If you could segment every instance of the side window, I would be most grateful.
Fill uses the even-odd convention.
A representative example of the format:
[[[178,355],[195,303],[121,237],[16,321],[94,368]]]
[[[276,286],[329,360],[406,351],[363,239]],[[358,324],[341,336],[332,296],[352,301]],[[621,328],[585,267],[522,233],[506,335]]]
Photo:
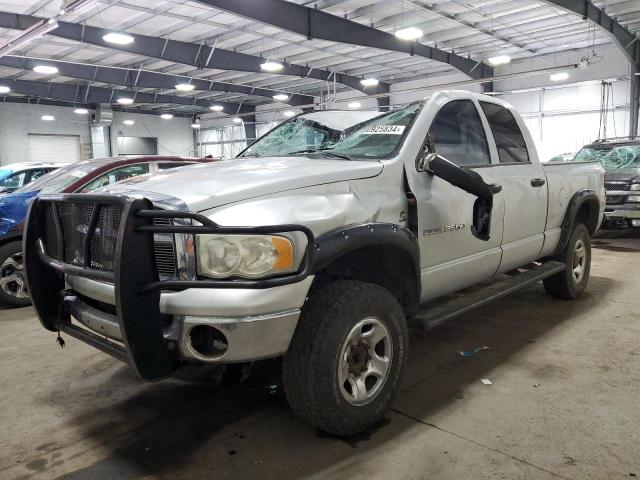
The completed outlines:
[[[488,144],[480,116],[473,102],[469,100],[454,100],[444,105],[434,119],[430,131],[435,143],[436,152],[455,164],[459,166],[470,166],[487,165],[491,163]]]
[[[37,179],[48,172],[48,170],[44,169],[34,169],[36,170],[31,170],[29,173],[29,177],[25,180],[25,184],[27,184]]]
[[[530,159],[525,140],[523,135],[513,115],[508,109],[496,104],[484,102],[480,102],[482,108],[487,118],[496,142],[500,163],[529,163]]]
[[[21,172],[17,172],[10,175],[1,181],[0,182],[0,187],[6,190],[14,190],[23,186],[27,172],[23,171]]]
[[[158,170],[161,171],[169,169],[171,169],[191,164],[192,163],[182,162],[159,162],[158,165]]]
[[[89,192],[102,187],[133,177],[144,174],[149,173],[149,163],[142,164],[128,165],[111,170],[95,178],[79,190],[81,192]]]

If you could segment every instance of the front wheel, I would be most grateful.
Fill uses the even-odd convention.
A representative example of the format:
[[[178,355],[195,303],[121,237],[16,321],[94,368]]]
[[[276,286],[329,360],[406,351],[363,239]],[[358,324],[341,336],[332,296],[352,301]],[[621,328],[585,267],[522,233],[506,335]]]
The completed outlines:
[[[408,345],[406,320],[399,302],[389,291],[379,286],[357,281],[345,280],[331,283],[315,292],[304,306],[300,320],[283,364],[283,384],[288,401],[296,414],[323,431],[339,437],[351,436],[373,426],[381,420],[390,406],[406,362]]]
[[[571,234],[568,242],[564,250],[560,255],[558,259],[566,264],[567,268],[563,271],[543,280],[546,291],[551,295],[557,298],[568,299],[574,299],[579,297],[585,290],[590,276],[591,256],[591,244],[589,232],[584,224],[576,224]]]
[[[30,305],[31,303],[24,274],[22,248],[22,244],[19,240],[0,246],[0,305],[10,307],[22,307]]]

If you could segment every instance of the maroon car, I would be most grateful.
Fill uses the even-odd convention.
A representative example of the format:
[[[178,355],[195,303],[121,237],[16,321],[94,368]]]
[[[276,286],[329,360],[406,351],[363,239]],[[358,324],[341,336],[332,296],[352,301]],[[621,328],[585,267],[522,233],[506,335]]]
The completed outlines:
[[[212,158],[194,158],[151,156],[137,156],[135,157],[118,157],[90,160],[68,165],[42,177],[28,185],[8,195],[0,196],[0,305],[9,306],[25,306],[30,304],[30,298],[23,277],[21,240],[28,206],[32,199],[40,194],[87,192],[136,176],[155,173],[169,169],[195,163],[212,161]]]

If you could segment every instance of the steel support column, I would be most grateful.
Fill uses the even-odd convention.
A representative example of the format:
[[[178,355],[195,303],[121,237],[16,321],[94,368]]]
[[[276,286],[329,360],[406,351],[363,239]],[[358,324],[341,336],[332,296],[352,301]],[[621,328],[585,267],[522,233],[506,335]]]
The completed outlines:
[[[640,74],[640,68],[636,68],[632,70],[632,77],[630,81],[631,86],[630,87],[630,124],[629,135],[632,136],[640,135],[639,127],[640,105]]]
[[[247,145],[247,146],[254,142],[257,138],[256,129],[256,115],[248,115],[243,117],[243,123]]]

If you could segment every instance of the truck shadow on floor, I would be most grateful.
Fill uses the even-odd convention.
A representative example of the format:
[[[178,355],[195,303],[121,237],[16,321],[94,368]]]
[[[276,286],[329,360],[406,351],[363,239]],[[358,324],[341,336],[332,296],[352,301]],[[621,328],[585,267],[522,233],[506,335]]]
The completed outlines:
[[[58,405],[66,397],[80,396],[91,400],[76,403],[65,411],[70,423],[80,429],[84,438],[105,447],[107,456],[90,465],[59,477],[67,479],[139,478],[149,476],[172,478],[299,478],[323,471],[342,461],[357,461],[356,456],[365,450],[391,442],[418,419],[427,423],[430,416],[465,397],[467,387],[490,375],[493,370],[534,343],[541,341],[560,325],[566,327],[586,316],[597,300],[590,292],[596,292],[601,297],[616,286],[609,278],[592,277],[589,290],[580,300],[571,302],[556,300],[546,295],[541,285],[536,285],[506,299],[481,309],[429,333],[412,332],[409,363],[393,409],[381,425],[352,439],[340,440],[323,435],[295,417],[286,404],[274,363],[263,364],[244,382],[219,387],[212,377],[217,377],[215,370],[200,368],[186,369],[176,379],[154,384],[138,384],[127,366],[109,366],[109,385],[125,385],[123,389],[110,391],[107,396],[85,391],[53,392],[44,400]],[[470,351],[480,346],[490,347],[471,356],[461,356],[459,351]],[[62,447],[51,446],[50,452]],[[76,389],[88,389],[83,384]]]

